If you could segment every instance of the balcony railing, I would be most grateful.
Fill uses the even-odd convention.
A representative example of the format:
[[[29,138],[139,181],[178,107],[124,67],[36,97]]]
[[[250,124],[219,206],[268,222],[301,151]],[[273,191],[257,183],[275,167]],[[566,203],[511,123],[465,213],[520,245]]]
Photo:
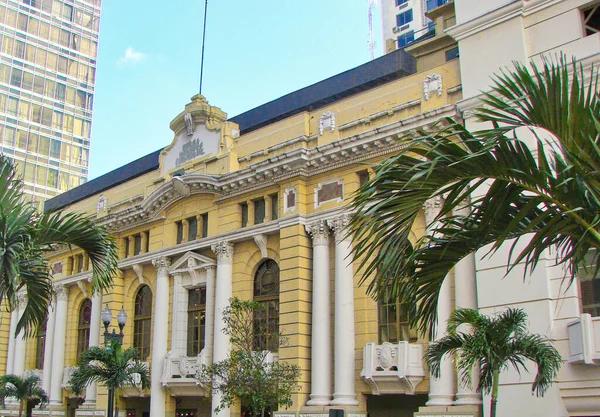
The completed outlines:
[[[578,318],[568,324],[569,348],[569,363],[600,364],[600,317],[593,317],[589,314],[584,313]]]
[[[368,342],[363,350],[363,368],[361,374],[362,378],[372,387],[372,393],[376,395],[387,394],[414,394],[417,385],[424,379],[426,372],[423,363],[423,345],[421,344],[403,341],[396,344],[386,343],[379,345]]]
[[[427,12],[441,6],[450,2],[454,0],[427,0],[426,5],[426,10]]]

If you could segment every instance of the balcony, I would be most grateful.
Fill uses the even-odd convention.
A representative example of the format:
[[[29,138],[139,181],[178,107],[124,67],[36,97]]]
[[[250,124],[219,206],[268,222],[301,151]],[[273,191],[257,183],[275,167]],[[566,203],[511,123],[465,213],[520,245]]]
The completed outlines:
[[[367,343],[363,350],[363,368],[360,374],[371,388],[374,395],[391,394],[414,394],[417,386],[425,378],[426,370],[423,364],[423,345],[403,341],[396,344],[386,343],[379,345],[372,343]]]
[[[202,351],[199,355],[194,357],[180,356],[176,356],[169,352],[165,358],[162,382],[164,387],[168,387],[175,396],[205,396],[205,391],[197,382],[195,378],[197,368],[203,364],[207,364]]]
[[[427,0],[426,5],[426,12],[428,12],[434,9],[453,1],[454,0]]]
[[[600,364],[600,317],[593,317],[589,314],[584,313],[577,319],[567,324],[568,329],[569,345],[569,363]]]

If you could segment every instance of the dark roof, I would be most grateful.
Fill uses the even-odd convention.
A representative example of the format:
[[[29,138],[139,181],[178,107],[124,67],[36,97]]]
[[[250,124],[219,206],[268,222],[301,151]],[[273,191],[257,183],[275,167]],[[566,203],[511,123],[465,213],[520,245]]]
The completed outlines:
[[[45,201],[44,211],[54,211],[65,207],[88,197],[106,190],[158,168],[159,166],[159,156],[162,148],[154,152],[118,168],[108,173],[87,182],[75,188],[69,190],[51,199]]]
[[[346,71],[257,107],[234,117],[229,120],[238,124],[242,134],[247,133],[276,121],[304,111],[310,111],[324,106],[330,103],[371,88],[377,85],[409,75],[416,71],[416,62],[414,57],[403,50],[399,49],[355,68]]]
[[[416,63],[414,57],[403,50],[396,50],[377,59],[304,88],[257,107],[234,117],[229,120],[239,125],[242,134],[250,132],[274,122],[304,111],[310,111],[346,97],[416,72]],[[45,211],[55,211],[77,202],[158,168],[161,149],[141,158],[50,199],[45,202]]]

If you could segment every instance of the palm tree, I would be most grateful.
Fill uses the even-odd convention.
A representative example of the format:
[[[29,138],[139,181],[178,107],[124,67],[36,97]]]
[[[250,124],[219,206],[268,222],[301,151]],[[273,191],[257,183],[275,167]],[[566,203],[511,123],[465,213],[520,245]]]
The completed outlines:
[[[459,372],[461,384],[472,386],[471,371],[475,366],[480,372],[479,380],[476,390],[480,392],[491,393],[490,417],[495,417],[499,383],[500,372],[511,365],[520,373],[520,368],[526,369],[525,361],[530,360],[536,363],[538,370],[532,385],[532,391],[542,397],[557,374],[562,363],[561,355],[546,338],[536,334],[531,334],[526,331],[527,314],[521,309],[510,308],[492,318],[483,315],[472,309],[457,309],[451,313],[447,326],[447,335],[430,345],[425,354],[425,359],[434,377],[439,379],[442,359],[445,355],[454,354]]]
[[[81,393],[86,386],[95,382],[103,384],[118,398],[118,391],[126,385],[138,386],[144,389],[148,388],[150,384],[147,364],[138,360],[138,351],[134,348],[130,348],[123,350],[120,342],[112,339],[107,347],[92,347],[82,353],[78,366],[71,376],[69,382],[71,386],[73,393],[77,395]]]
[[[52,293],[52,276],[45,256],[59,245],[75,246],[82,249],[89,257],[93,268],[92,286],[94,291],[99,291],[110,287],[117,268],[118,255],[116,243],[110,235],[87,218],[73,213],[39,213],[32,203],[26,200],[22,181],[18,178],[11,160],[0,153],[0,300],[6,299],[11,309],[15,306],[18,291],[26,291],[28,299],[24,312],[16,327],[17,334],[24,329],[27,336],[33,336],[37,328],[45,319]]]
[[[438,296],[443,281],[452,268],[464,257],[489,244],[491,253],[513,238],[508,271],[523,262],[526,272],[534,269],[541,255],[548,249],[556,249],[558,263],[567,268],[567,279],[571,284],[579,269],[591,264],[595,266],[592,273],[597,275],[600,244],[600,106],[598,74],[593,71],[584,87],[584,70],[574,62],[570,65],[563,59],[558,63],[545,61],[542,67],[516,64],[513,71],[505,70],[495,78],[491,92],[483,95],[485,107],[475,110],[475,116],[490,128],[472,132],[455,120],[444,119],[431,129],[413,132],[405,138],[406,146],[400,153],[375,167],[373,177],[360,188],[351,206],[353,213],[349,229],[353,236],[355,259],[359,259],[364,281],[371,277],[368,293],[380,297],[390,286],[393,295],[409,306],[414,323],[424,332],[435,328]],[[425,202],[433,198],[442,198],[440,213],[430,226],[431,231],[421,238],[413,239],[411,233]],[[521,237],[527,242],[519,252],[515,246]],[[535,146],[531,147],[524,140],[532,137]]]
[[[24,410],[26,411],[26,416],[31,417],[31,410],[36,403],[43,405],[48,403],[48,395],[40,386],[40,378],[35,375],[22,378],[16,375],[9,374],[0,377],[0,402],[4,408],[6,398],[13,398],[20,402],[19,413],[19,417],[21,417]]]

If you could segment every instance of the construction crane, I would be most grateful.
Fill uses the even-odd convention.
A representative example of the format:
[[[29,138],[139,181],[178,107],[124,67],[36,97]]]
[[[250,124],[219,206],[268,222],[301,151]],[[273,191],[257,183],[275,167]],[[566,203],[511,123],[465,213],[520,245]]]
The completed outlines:
[[[373,10],[377,5],[377,0],[368,0],[368,15],[369,37],[369,41],[370,59],[373,60],[375,56],[375,50],[376,44],[374,40],[373,25]]]

